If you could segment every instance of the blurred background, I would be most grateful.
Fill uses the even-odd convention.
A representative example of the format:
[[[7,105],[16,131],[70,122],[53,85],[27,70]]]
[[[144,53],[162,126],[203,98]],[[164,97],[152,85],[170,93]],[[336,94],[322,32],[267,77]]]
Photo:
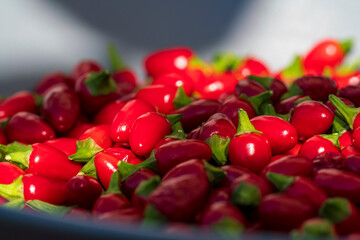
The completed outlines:
[[[142,59],[147,53],[160,48],[179,45],[192,47],[203,59],[210,59],[213,53],[219,51],[232,51],[240,55],[253,55],[263,60],[273,70],[277,70],[287,65],[296,53],[304,53],[317,41],[325,37],[344,38],[353,38],[355,43],[352,56],[359,55],[359,45],[360,33],[356,26],[360,21],[360,1],[354,0],[341,1],[337,0],[267,0],[198,0],[194,1],[188,0],[106,0],[0,0],[0,95],[7,95],[21,89],[31,89],[36,81],[49,72],[56,70],[69,72],[78,61],[87,58],[95,59],[107,67],[106,44],[110,42],[114,43],[127,63],[136,70],[141,82],[144,78],[142,67]]]

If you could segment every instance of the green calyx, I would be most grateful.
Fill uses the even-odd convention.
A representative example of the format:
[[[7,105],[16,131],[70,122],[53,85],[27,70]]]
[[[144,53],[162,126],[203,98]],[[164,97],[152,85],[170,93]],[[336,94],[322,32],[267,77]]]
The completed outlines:
[[[325,139],[330,141],[333,145],[339,148],[340,146],[339,139],[340,135],[336,133],[332,134],[326,134],[318,135]]]
[[[349,130],[350,130],[350,128],[346,121],[341,118],[335,114],[334,119],[332,126],[332,133],[336,133],[341,135],[343,133]]]
[[[153,191],[159,186],[161,182],[161,178],[159,176],[155,176],[147,180],[141,182],[138,186],[135,191],[135,194],[142,197],[146,199],[150,194]]]
[[[346,76],[355,73],[360,67],[360,57],[357,57],[356,59],[349,63],[344,64],[336,68],[336,72],[341,76]]]
[[[331,94],[329,97],[330,102],[335,106],[338,111],[342,116],[346,122],[347,122],[351,129],[353,129],[353,123],[355,119],[360,112],[360,108],[353,108],[347,105],[337,97],[335,95]]]
[[[230,52],[227,52],[223,53],[216,53],[213,58],[212,63],[216,72],[218,73],[222,73],[236,69],[240,62],[242,62],[242,58],[237,57],[236,55]]]
[[[239,117],[239,121],[237,131],[238,132],[234,135],[236,136],[240,135],[244,133],[256,133],[261,134],[263,133],[259,131],[255,129],[255,128],[251,123],[246,111],[242,109],[239,109],[238,112]]]
[[[184,131],[182,126],[181,122],[176,122],[176,123],[172,125],[172,133],[169,135],[165,136],[165,138],[169,138],[170,136],[170,138],[181,139],[186,139],[187,135]]]
[[[270,103],[263,105],[260,110],[260,114],[263,115],[274,116],[279,117],[285,120],[285,121],[289,121],[290,115],[288,114],[280,114],[276,113],[274,106]]]
[[[183,116],[183,114],[173,114],[171,115],[164,115],[169,122],[172,127],[175,123],[176,123],[180,121]]]
[[[354,43],[353,39],[346,39],[341,41],[340,40],[340,45],[344,53],[347,54],[350,52],[354,44]]]
[[[17,210],[22,210],[24,208],[25,204],[25,200],[21,198],[17,199],[16,199],[8,202],[1,205],[0,206],[3,207],[12,209]]]
[[[299,95],[303,95],[304,92],[303,91],[297,84],[296,81],[294,82],[290,85],[289,89],[286,93],[281,96],[281,100],[283,100],[289,98],[293,96]]]
[[[84,165],[77,175],[82,175],[89,176],[95,179],[98,179],[98,177],[94,161],[94,157]]]
[[[263,86],[265,88],[269,90],[272,83],[273,83],[274,79],[275,78],[267,77],[263,77],[251,75],[248,75],[246,78],[253,81],[257,82]]]
[[[259,114],[261,106],[265,104],[270,102],[270,98],[272,97],[273,93],[272,91],[266,91],[251,97],[247,97],[245,94],[241,94],[240,97],[241,98],[246,101],[250,103],[254,109],[257,114]]]
[[[73,207],[61,206],[56,205],[45,202],[38,200],[30,200],[25,203],[26,206],[30,206],[29,207],[37,212],[42,213],[53,215],[63,216],[70,211]]]
[[[116,82],[112,78],[109,72],[105,71],[101,71],[103,72],[94,72],[90,73],[84,83],[92,96],[98,96],[107,95],[111,93],[113,93],[117,91],[117,86]]]
[[[238,238],[242,233],[244,229],[244,226],[238,221],[230,217],[223,217],[222,219],[212,224],[212,228],[215,233],[221,236],[233,238]]]
[[[12,201],[18,199],[22,199],[24,198],[23,189],[24,189],[22,180],[23,176],[18,177],[20,178],[15,179],[13,183],[9,184],[0,184],[0,195],[10,201]]]
[[[25,145],[17,142],[13,142],[13,143],[6,145],[1,145],[0,143],[0,152],[2,157],[2,161],[10,162],[18,166],[23,169],[27,169],[29,167],[29,163],[28,161],[33,149],[30,145]]]
[[[294,102],[295,107],[296,106],[301,103],[303,102],[312,100],[309,96],[306,96],[302,97],[298,99]]]
[[[217,135],[218,134],[214,134],[209,138],[204,141],[210,146],[210,147],[212,151],[212,156],[213,158],[216,162],[218,164],[221,166],[225,165],[227,163],[228,149],[229,144],[231,139],[229,138],[223,138]]]
[[[114,71],[122,70],[126,69],[126,65],[125,63],[119,54],[117,50],[115,45],[113,44],[108,44],[107,47],[107,52],[109,60],[111,65],[111,69]]]
[[[178,109],[187,105],[193,102],[194,100],[187,96],[182,86],[178,87],[175,97],[173,101],[173,102],[175,109]]]
[[[150,226],[158,226],[163,224],[167,222],[167,218],[161,213],[157,210],[156,206],[152,204],[148,204],[144,211],[143,225]]]
[[[300,56],[295,56],[295,57],[289,66],[288,66],[283,70],[281,74],[283,79],[288,83],[295,79],[304,75],[304,73],[302,61]]]
[[[329,221],[325,219],[317,219],[317,222],[308,222],[303,225],[300,230],[295,230],[291,232],[292,239],[296,240],[300,240],[313,239],[313,240],[320,239],[334,239],[336,238],[336,234],[335,229],[332,223]]]
[[[245,182],[241,182],[234,190],[231,194],[231,202],[236,205],[239,206],[246,206],[244,207],[250,206],[254,207],[258,206],[261,201],[261,193],[258,187],[252,184],[247,183]]]
[[[295,177],[283,175],[284,174],[279,174],[271,172],[270,172],[266,174],[267,179],[271,181],[276,187],[280,192],[283,192],[294,183],[295,179]]]
[[[205,160],[202,160],[204,164],[204,168],[207,174],[209,182],[213,185],[215,185],[221,182],[226,176],[226,172],[221,169],[222,168],[216,167],[214,166],[209,163]]]
[[[70,160],[78,162],[86,162],[90,161],[95,154],[103,150],[101,147],[100,148],[90,136],[89,138],[82,140],[78,140],[76,144],[76,153],[70,156],[69,157]]]
[[[327,219],[331,221],[331,222],[336,224],[341,222],[345,220],[350,216],[351,212],[351,208],[350,204],[348,200],[344,198],[330,198],[325,201],[325,202],[321,207],[319,213],[319,217]]]
[[[122,195],[122,193],[120,189],[120,174],[118,170],[114,172],[111,177],[108,189],[102,194],[112,194],[110,193],[118,194]]]

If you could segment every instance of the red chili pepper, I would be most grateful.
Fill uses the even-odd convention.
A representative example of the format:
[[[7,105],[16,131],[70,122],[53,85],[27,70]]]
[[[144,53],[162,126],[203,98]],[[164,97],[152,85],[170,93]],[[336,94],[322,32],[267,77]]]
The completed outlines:
[[[269,194],[263,199],[258,208],[260,221],[266,229],[273,230],[284,231],[288,231],[299,226],[302,222],[306,220],[315,216],[315,213],[311,204],[307,203],[295,198],[284,195],[276,194]]]
[[[174,114],[182,114],[183,116],[181,120],[180,121],[183,127],[185,132],[189,132],[194,129],[200,126],[201,126],[202,123],[207,121],[210,116],[215,113],[216,113],[219,108],[220,104],[218,101],[209,99],[200,99],[202,100],[197,100],[181,108],[174,111]]]
[[[110,148],[112,145],[111,139],[110,136],[110,126],[107,124],[101,124],[103,125],[98,125],[88,129],[79,137],[79,140],[84,140],[89,138],[93,139],[96,144],[100,147],[104,149]]]
[[[221,74],[215,74],[209,77],[204,81],[198,84],[195,90],[203,99],[213,99],[217,100],[222,94],[227,93],[234,93],[234,89],[238,82],[238,81],[235,76],[231,73],[223,73]]]
[[[58,84],[64,84],[70,88],[73,88],[73,82],[75,81],[65,74],[61,72],[52,72],[54,73],[50,73],[43,77],[37,84],[35,88],[35,92],[38,94],[43,94],[49,89],[54,86]]]
[[[348,106],[342,101],[334,95],[330,95],[329,98],[329,99],[331,102],[341,114],[344,118],[352,130],[353,129],[357,129],[359,126],[360,128],[360,117],[359,112],[360,114],[360,108],[353,108],[349,106]]]
[[[329,220],[335,224],[335,227],[338,233],[344,235],[349,234],[358,231],[360,226],[359,221],[359,214],[356,206],[347,199],[343,198],[329,198],[323,205],[320,210],[319,215],[320,217],[325,218]]]
[[[106,190],[108,188],[112,174],[118,169],[117,165],[120,160],[112,155],[101,152],[100,152],[95,155],[94,162],[98,176],[100,181]]]
[[[264,63],[263,63],[259,60],[253,57],[247,57],[246,59],[241,62],[234,72],[234,73],[237,77],[240,80],[245,78],[249,75],[264,76],[268,76],[271,74],[270,73],[268,69],[265,65]]]
[[[64,153],[68,156],[75,154],[76,152],[77,139],[71,138],[55,138],[57,139],[52,139],[45,142],[44,143],[63,152]]]
[[[292,149],[296,144],[298,139],[296,130],[291,124],[284,120],[278,117],[274,116],[257,116],[250,121],[256,129],[262,133],[268,140],[270,144],[273,155],[278,154],[284,153]]]
[[[250,206],[257,207],[260,203],[263,197],[271,193],[271,188],[266,181],[265,181],[260,177],[253,174],[246,174],[242,176],[235,179],[232,183],[230,188],[231,196],[231,202],[236,205],[240,207],[246,207]]]
[[[344,87],[345,88],[340,89],[339,94],[340,97],[345,98],[349,100],[354,103],[355,107],[360,107],[360,99],[359,95],[360,91],[360,87],[358,83],[357,85],[352,85]]]
[[[75,123],[79,114],[80,110],[80,104],[78,98],[75,93],[71,88],[56,85],[47,91],[44,96],[42,104],[42,108],[41,113],[45,120],[52,125],[55,130],[59,132],[64,132],[69,130]]]
[[[33,95],[29,92],[25,91],[21,91],[14,94],[9,97],[4,101],[1,103],[0,108],[0,119],[5,119],[10,117],[16,114],[16,113],[25,111],[28,112],[35,113],[37,112],[37,108],[35,99]]]
[[[131,202],[133,206],[139,208],[144,209],[151,193],[160,185],[161,181],[160,176],[156,175],[148,179],[145,179],[140,182],[134,190],[131,197]],[[136,176],[136,173],[132,174]]]
[[[221,168],[226,174],[225,178],[220,182],[219,186],[224,187],[230,187],[230,186],[234,180],[246,174],[253,174],[253,172],[252,172],[246,168],[242,167],[238,165],[224,165],[226,166],[222,166]]]
[[[67,203],[71,205],[75,205],[82,208],[91,209],[96,201],[100,196],[102,192],[102,187],[99,182],[95,179],[89,176],[83,175],[78,175],[70,179],[67,184],[68,195],[68,199]]]
[[[341,170],[335,169],[323,169],[314,174],[313,181],[327,193],[327,195],[334,197],[343,197],[348,199],[356,203],[360,203],[360,177],[353,173]]]
[[[1,127],[0,129],[0,144],[3,144],[4,145],[8,143],[8,141],[3,129]]]
[[[95,116],[93,120],[94,123],[98,125],[101,124],[109,124],[111,125],[114,119],[117,114],[123,107],[126,103],[125,101],[120,100],[117,100],[113,101],[104,106]]]
[[[353,141],[351,134],[352,135],[351,131],[345,131],[347,132],[343,132],[339,138],[339,145],[340,149],[343,149],[344,147],[352,145],[352,141]]]
[[[341,150],[341,154],[345,156],[345,157],[350,156],[356,154],[360,154],[360,151],[356,148],[352,146],[347,146],[345,147]]]
[[[348,40],[341,42],[337,40],[333,39],[326,39],[317,43],[304,57],[304,66],[307,71],[313,71],[318,74],[322,74],[325,67],[329,67],[333,68],[340,64],[343,60],[347,52],[351,50],[352,42]]]
[[[351,155],[344,158],[346,159],[343,159],[344,168],[347,170],[352,172],[358,175],[360,175],[360,155],[358,154],[356,155]]]
[[[334,119],[334,115],[332,111],[327,107],[325,105],[315,101],[304,101],[297,105],[293,110],[290,122],[297,130],[299,140],[303,141],[315,135],[322,134],[326,132],[330,127]]]
[[[318,211],[327,198],[326,194],[325,194],[321,188],[317,186],[314,182],[305,177],[301,176],[296,176],[296,177],[279,174],[271,172],[268,172],[266,176],[268,180],[269,180],[275,185],[278,190],[288,196],[293,198],[302,200],[311,203],[315,211]]]
[[[63,218],[65,219],[82,220],[91,220],[92,215],[91,214],[88,210],[78,207],[73,207],[75,208],[71,208],[68,212],[64,214]]]
[[[17,141],[30,144],[33,143],[42,142],[46,141],[55,137],[55,133],[53,129],[44,121],[37,115],[29,112],[18,112],[13,116],[7,124],[5,128],[5,132],[7,137],[8,137],[9,141]]]
[[[154,78],[152,82],[152,85],[166,85],[172,87],[178,88],[181,86],[187,95],[190,96],[192,93],[194,88],[193,83],[191,79],[188,75],[184,74],[176,73],[165,73],[167,74],[162,74]]]
[[[76,82],[78,78],[85,74],[87,74],[91,72],[98,72],[102,71],[102,67],[96,62],[92,60],[84,60],[80,62],[74,67],[74,68],[72,72],[72,78]],[[75,86],[75,82],[74,83]]]
[[[189,221],[193,219],[198,211],[199,212],[206,199],[210,186],[207,178],[202,178],[192,175],[185,175],[165,181],[151,193],[148,199],[147,211],[150,208],[155,208],[155,211],[165,216],[168,220],[175,221]]]
[[[345,98],[339,97],[340,100],[346,105],[352,107],[354,107],[354,104],[349,100]],[[333,112],[335,113],[336,107],[332,104],[330,100],[326,101],[325,105]]]
[[[69,138],[73,138],[77,139],[87,130],[91,128],[96,126],[96,125],[88,123],[78,123],[66,134],[64,135]]]
[[[176,72],[174,73],[182,72],[186,70],[189,64],[190,58],[195,55],[190,49],[183,47],[174,47],[176,48],[162,49],[151,53],[145,57],[144,63],[146,71],[149,76],[155,77],[161,74],[167,73],[171,73]]]
[[[137,118],[146,113],[150,112],[154,112],[156,111],[155,107],[140,99],[134,99],[126,103],[123,107],[116,115],[111,125],[110,133],[111,139],[115,142],[128,142],[129,138],[129,133],[130,129]]]
[[[337,146],[335,146],[334,143],[337,145],[338,140],[338,136],[336,135],[324,135],[326,134],[322,135],[314,136],[306,140],[306,141],[302,146],[299,152],[299,155],[304,156],[311,160],[317,156],[324,153],[331,152],[339,152],[339,150]]]
[[[275,107],[276,113],[281,114],[288,114],[295,106],[295,102],[296,102],[301,99],[305,97],[301,95],[296,95],[291,97],[290,97],[280,101],[280,102],[275,105]]]
[[[293,230],[291,234],[295,237],[293,238],[306,239],[315,239],[319,238],[336,239],[337,237],[336,231],[334,225],[328,220],[320,218],[310,218],[312,219],[305,220],[297,230]]]
[[[121,183],[121,189],[124,194],[130,199],[137,188],[142,182],[150,179],[155,176],[158,176],[154,172],[150,170],[145,168],[142,168],[138,171],[137,171],[126,179]]]
[[[163,145],[169,142],[171,142],[179,140],[178,138],[168,137],[167,137],[163,139],[158,142],[154,148],[154,150],[156,150]],[[197,139],[195,138],[187,138],[190,139]]]
[[[174,105],[173,103],[177,89],[174,87],[169,86],[165,85],[151,85],[145,87],[141,89],[136,93],[136,97],[137,99],[141,99],[156,107],[159,112],[163,114],[168,114],[174,111]]]
[[[140,223],[143,218],[143,210],[138,208],[132,207],[128,207],[126,208],[120,209],[109,212],[104,213],[97,217],[97,220],[104,222],[108,222],[110,224],[119,224],[117,223],[124,224],[133,224]]]
[[[127,162],[135,165],[140,163],[144,161],[141,159],[133,153],[130,149],[121,148],[115,147],[117,148],[112,147],[114,148],[109,148],[104,150],[103,153],[105,153],[115,157],[119,160]]]
[[[264,87],[259,83],[250,79],[245,79],[243,80],[238,82],[235,89],[237,97],[238,96],[242,96],[240,95],[244,94],[248,97],[251,97],[259,94],[266,91],[266,88]]]
[[[1,171],[0,178],[0,184],[9,184],[13,182],[14,182],[14,180],[21,176],[25,174],[25,172],[19,167],[9,162],[0,162],[0,173]]]
[[[229,202],[230,200],[230,189],[227,187],[221,187],[213,190],[208,198],[207,203],[208,205],[213,204],[219,202]]]
[[[341,153],[337,152],[328,152],[321,154],[312,159],[313,165],[313,174],[322,169],[329,169],[333,168],[338,169],[345,169],[345,166],[344,157]]]
[[[255,173],[260,173],[265,166],[270,162],[271,158],[271,148],[268,140],[257,131],[251,123],[245,111],[239,108],[239,124],[237,132],[234,137],[230,140],[228,151],[230,163],[242,166],[249,169]]]
[[[266,179],[266,175],[270,172],[287,175],[292,176],[309,176],[312,174],[313,166],[312,161],[302,156],[295,156],[289,155],[282,158],[268,164],[263,170],[261,176],[265,177]]]

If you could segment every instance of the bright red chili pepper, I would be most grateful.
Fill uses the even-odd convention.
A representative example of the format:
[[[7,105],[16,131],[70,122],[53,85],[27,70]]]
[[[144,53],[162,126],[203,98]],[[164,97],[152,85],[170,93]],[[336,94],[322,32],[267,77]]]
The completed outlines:
[[[303,141],[315,135],[322,134],[326,132],[330,127],[334,119],[334,115],[332,111],[325,105],[315,101],[304,101],[297,105],[293,110],[290,122],[297,130],[299,140]]]
[[[111,155],[115,157],[119,160],[127,162],[135,165],[140,163],[144,161],[137,156],[129,149],[117,147],[111,147],[113,148],[108,148],[103,151],[105,153]]]
[[[242,166],[249,169],[255,173],[260,173],[265,166],[270,162],[271,158],[271,148],[268,140],[257,131],[251,123],[245,111],[239,108],[239,125],[238,130],[234,137],[230,140],[228,151],[230,163]]]
[[[33,95],[29,92],[25,91],[21,91],[14,94],[9,97],[4,101],[1,103],[0,108],[0,119],[5,119],[14,115],[19,112],[23,112],[24,111],[28,112],[35,113],[37,112],[37,108],[35,99]]]
[[[0,178],[0,184],[9,184],[13,182],[14,182],[14,180],[21,176],[25,174],[25,172],[19,167],[9,162],[0,162],[0,173],[1,171]]]
[[[194,88],[193,83],[191,79],[188,75],[184,74],[176,73],[167,73],[158,76],[153,79],[152,84],[153,85],[165,85],[173,87],[178,88],[181,86],[184,90],[186,94],[186,95],[190,96],[192,93]]]
[[[77,123],[69,132],[65,134],[66,137],[71,138],[77,139],[87,130],[91,128],[96,126],[96,125],[88,123]]]
[[[10,141],[17,141],[30,144],[33,143],[42,142],[46,141],[55,137],[55,133],[53,129],[43,120],[37,115],[29,112],[18,112],[13,116],[7,124],[5,128],[5,132],[7,137]]]
[[[98,63],[93,60],[84,60],[80,62],[74,67],[74,68],[72,72],[72,78],[76,82],[78,78],[85,74],[87,74],[91,72],[98,72],[102,71],[102,68],[99,63]],[[75,86],[75,82],[74,83]]]
[[[209,77],[204,81],[198,84],[195,90],[203,99],[213,99],[217,100],[222,94],[230,93],[234,93],[234,89],[238,81],[235,76],[231,73],[224,73],[220,74],[215,74]]]
[[[155,77],[161,74],[167,73],[171,73],[176,72],[174,73],[182,72],[186,70],[189,64],[190,58],[195,55],[190,49],[183,47],[174,47],[176,48],[162,49],[151,53],[145,57],[144,63],[146,71],[149,76]]]
[[[340,149],[344,148],[344,147],[352,145],[352,138],[351,134],[352,135],[351,131],[345,131],[347,132],[343,132],[339,138],[339,145]]]
[[[129,133],[130,129],[137,118],[144,114],[148,112],[154,112],[156,111],[155,107],[144,101],[140,99],[134,99],[126,103],[122,108],[116,115],[112,123],[110,132],[111,138],[114,142],[128,142],[129,138]]]
[[[76,147],[77,139],[73,138],[55,138],[57,139],[52,139],[45,142],[44,143],[63,152],[68,156],[72,155],[76,153]]]
[[[154,148],[154,150],[156,150],[163,145],[169,142],[171,142],[179,140],[178,138],[168,137],[167,137],[163,139],[158,142]],[[198,139],[196,138],[187,138],[190,139]]]
[[[158,113],[154,112],[150,112],[142,115],[134,121],[129,133],[129,141],[132,151],[136,154],[142,156],[146,156],[151,153],[151,152],[159,141],[171,133],[171,126],[168,120],[163,116]]]
[[[120,100],[116,100],[114,101],[113,101],[104,106],[95,116],[93,120],[94,123],[97,124],[109,124],[111,125],[114,119],[117,114],[123,107],[126,103],[125,101]]]
[[[304,156],[311,160],[317,156],[324,153],[329,152],[339,152],[339,148],[335,146],[332,139],[331,139],[326,136],[333,136],[331,135],[318,135],[310,138],[306,140],[302,146],[299,152],[299,155]]]
[[[269,76],[270,74],[269,70],[268,69],[265,65],[264,63],[263,63],[259,60],[253,57],[248,57],[244,60],[243,60],[234,72],[235,76],[236,75],[239,80],[244,79],[249,75],[264,76]]]
[[[94,162],[97,174],[101,183],[104,187],[106,189],[108,188],[112,174],[118,169],[117,165],[120,160],[112,155],[101,152],[100,152],[95,155]]]
[[[90,138],[92,138],[96,144],[100,147],[104,149],[110,148],[112,145],[111,139],[110,136],[110,126],[107,124],[101,124],[103,125],[98,125],[88,129],[79,137],[79,140],[84,140]]]
[[[64,84],[69,87],[72,88],[73,88],[73,84],[74,80],[70,79],[70,77],[65,74],[61,72],[52,72],[54,73],[50,73],[43,77],[37,84],[35,88],[35,92],[38,94],[43,94],[49,89],[55,85],[60,84]]]

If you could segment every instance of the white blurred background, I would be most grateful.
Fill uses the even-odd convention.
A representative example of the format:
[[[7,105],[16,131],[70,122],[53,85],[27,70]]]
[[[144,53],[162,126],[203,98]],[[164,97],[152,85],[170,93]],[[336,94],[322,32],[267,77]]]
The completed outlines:
[[[31,89],[36,81],[49,72],[55,70],[70,71],[74,64],[83,58],[92,58],[107,66],[105,46],[110,42],[115,43],[126,62],[136,70],[141,80],[144,75],[142,71],[142,60],[144,55],[158,48],[180,45],[192,47],[202,57],[208,60],[215,51],[232,51],[240,55],[251,54],[264,60],[273,71],[286,66],[296,53],[304,53],[317,41],[325,37],[344,38],[354,38],[355,46],[352,56],[359,55],[360,33],[358,26],[360,22],[360,1],[356,0],[241,0],[178,0],[109,0],[105,1],[95,0],[0,0],[0,94],[5,95],[21,89]]]

